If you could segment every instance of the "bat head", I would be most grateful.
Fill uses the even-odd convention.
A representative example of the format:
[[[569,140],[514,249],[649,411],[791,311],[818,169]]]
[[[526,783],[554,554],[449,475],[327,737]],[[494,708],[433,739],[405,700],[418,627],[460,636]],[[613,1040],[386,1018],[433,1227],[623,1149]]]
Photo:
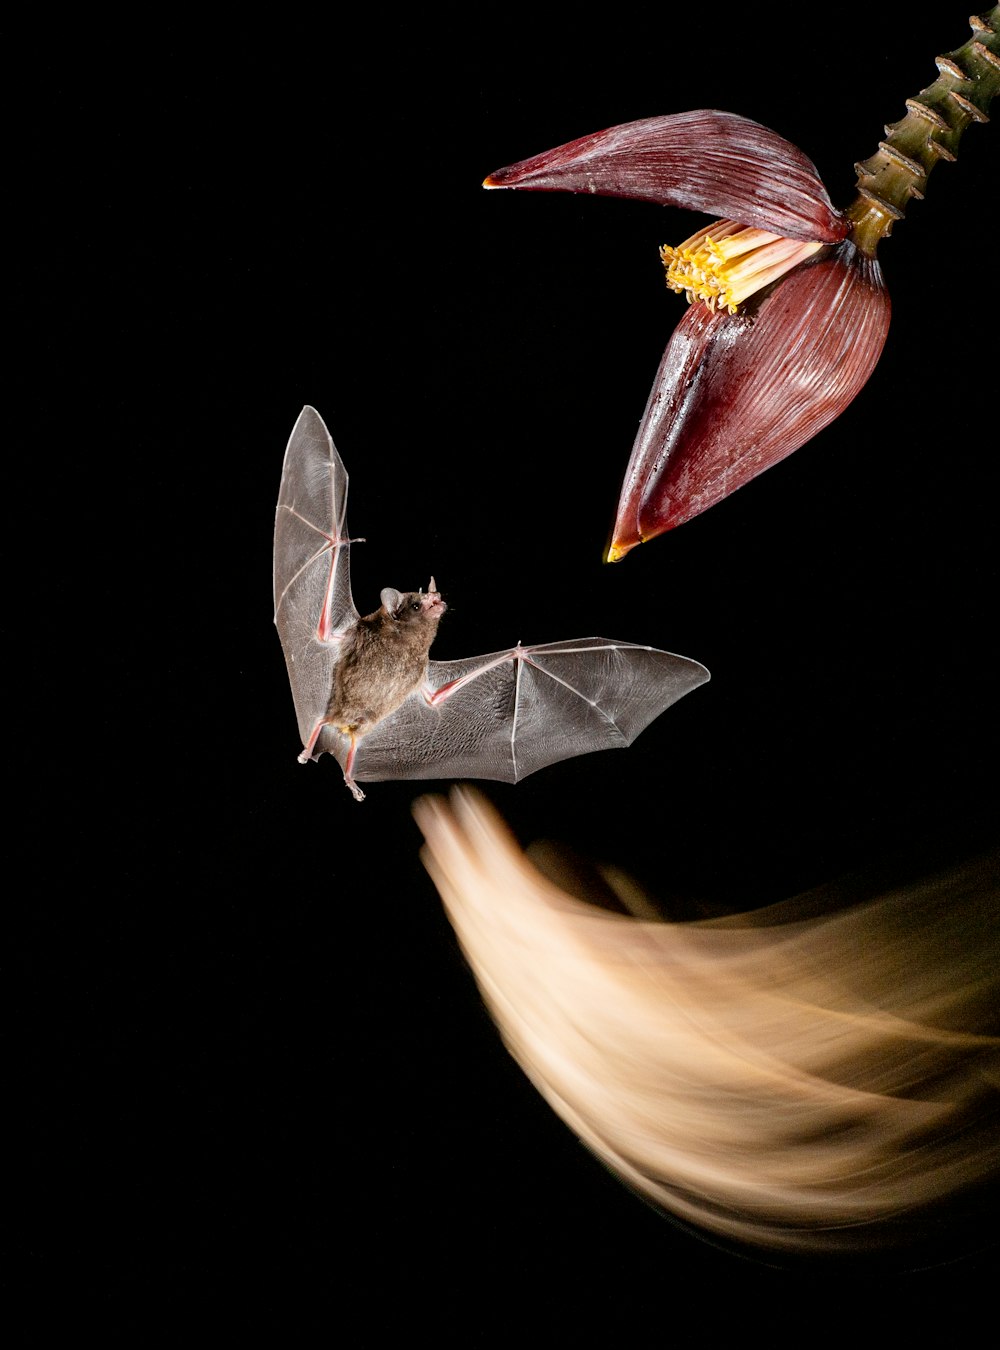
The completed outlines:
[[[385,613],[396,622],[411,626],[420,626],[431,625],[434,629],[447,607],[436,587],[433,576],[428,591],[402,593],[392,588],[384,588],[379,596]]]

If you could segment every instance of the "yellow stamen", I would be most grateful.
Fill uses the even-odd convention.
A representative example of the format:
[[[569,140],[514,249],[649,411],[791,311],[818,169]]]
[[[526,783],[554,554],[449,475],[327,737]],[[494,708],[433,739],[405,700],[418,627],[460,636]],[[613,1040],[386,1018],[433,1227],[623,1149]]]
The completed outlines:
[[[701,299],[713,310],[720,306],[735,314],[740,304],[757,291],[774,281],[824,246],[819,242],[793,240],[758,228],[742,227],[734,221],[722,221],[698,232],[676,248],[666,245],[659,252],[667,271],[667,285],[674,291],[687,293],[688,302]]]

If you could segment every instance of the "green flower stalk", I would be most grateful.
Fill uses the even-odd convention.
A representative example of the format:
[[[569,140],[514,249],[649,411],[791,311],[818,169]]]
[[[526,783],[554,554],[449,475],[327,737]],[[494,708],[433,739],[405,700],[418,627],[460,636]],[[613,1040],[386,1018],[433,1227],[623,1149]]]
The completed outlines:
[[[894,223],[902,218],[911,199],[923,200],[929,175],[939,160],[954,162],[962,134],[970,124],[989,122],[987,109],[1000,88],[1000,5],[984,16],[969,19],[974,35],[965,45],[936,59],[939,79],[906,102],[907,114],[902,120],[886,127],[886,138],[872,157],[855,166],[858,177],[858,195],[845,214],[851,222],[851,237],[866,252],[873,256],[880,239],[890,234]]]

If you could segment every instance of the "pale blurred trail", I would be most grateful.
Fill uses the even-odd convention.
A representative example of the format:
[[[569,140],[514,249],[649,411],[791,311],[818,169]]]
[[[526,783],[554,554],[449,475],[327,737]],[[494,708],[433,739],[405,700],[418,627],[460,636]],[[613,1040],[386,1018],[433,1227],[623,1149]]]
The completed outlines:
[[[424,797],[414,810],[426,840],[424,858],[482,992],[509,1049],[550,1105],[597,1156],[656,1205],[711,1234],[779,1252],[864,1250],[905,1241],[911,1222],[1000,1177],[1000,1065],[996,859],[981,860],[836,913],[806,918],[795,900],[722,920],[672,924],[608,912],[576,898],[536,869],[482,795],[460,788],[449,799]],[[652,911],[625,879],[605,875],[628,911]]]

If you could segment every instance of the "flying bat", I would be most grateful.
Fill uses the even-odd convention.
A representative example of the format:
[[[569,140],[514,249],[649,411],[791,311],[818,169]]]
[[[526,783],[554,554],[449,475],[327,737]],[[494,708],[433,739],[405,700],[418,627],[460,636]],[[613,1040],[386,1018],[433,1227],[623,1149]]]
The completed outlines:
[[[350,586],[349,555],[353,543],[346,525],[348,476],[321,415],[306,405],[295,423],[286,449],[276,515],[274,546],[275,621],[284,652],[303,746],[299,759],[303,763],[330,752],[341,765],[346,783],[358,801],[365,797],[358,780],[481,778],[515,782],[548,765],[590,751],[627,746],[658,714],[709,678],[709,672],[695,661],[650,647],[596,637],[510,648],[487,655],[451,661],[430,661],[428,653],[446,606],[432,577],[427,591],[405,592],[383,588],[378,609],[362,617],[355,606]]]

